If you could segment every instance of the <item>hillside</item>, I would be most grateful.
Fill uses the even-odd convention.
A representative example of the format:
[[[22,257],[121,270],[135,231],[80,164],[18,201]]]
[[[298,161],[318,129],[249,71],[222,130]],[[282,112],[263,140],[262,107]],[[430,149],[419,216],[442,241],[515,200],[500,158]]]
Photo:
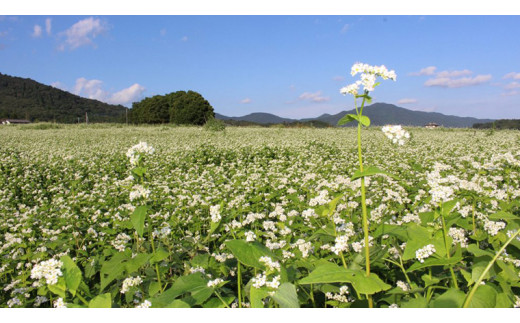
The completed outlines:
[[[368,116],[371,120],[371,125],[381,126],[387,124],[399,124],[407,126],[423,126],[431,122],[436,123],[445,127],[462,127],[460,128],[472,127],[476,123],[483,123],[494,121],[490,119],[480,119],[469,117],[464,117],[445,115],[440,113],[409,110],[391,104],[381,103],[376,103],[364,108],[363,114]],[[313,120],[325,122],[331,125],[335,126],[340,119],[346,114],[355,114],[355,110],[348,110],[333,115],[325,114],[315,118],[307,118],[299,120],[282,118],[275,115],[266,113],[255,113],[240,117],[228,117],[216,114],[216,118],[225,120],[229,119],[247,121],[261,123],[274,123],[293,122],[300,121],[304,122]],[[261,115],[263,121],[257,121],[261,119],[256,117],[256,115]],[[351,123],[346,126],[354,126],[356,123]]]
[[[73,123],[78,121],[78,117],[83,123],[85,119],[85,113],[88,113],[89,122],[120,122],[124,121],[125,115],[125,107],[120,105],[111,105],[95,100],[83,98],[65,91],[46,85],[42,84],[31,79],[27,79],[5,75],[0,73],[0,118],[25,119],[32,121],[54,121],[64,123]]]

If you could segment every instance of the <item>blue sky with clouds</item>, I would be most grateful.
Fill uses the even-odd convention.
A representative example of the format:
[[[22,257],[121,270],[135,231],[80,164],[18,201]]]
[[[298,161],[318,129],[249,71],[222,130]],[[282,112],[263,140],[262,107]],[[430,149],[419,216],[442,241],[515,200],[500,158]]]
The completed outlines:
[[[373,93],[374,101],[390,103],[411,109],[463,116],[498,118],[520,118],[520,42],[514,38],[514,30],[520,30],[520,16],[211,16],[4,16],[0,17],[0,73],[28,78],[63,89],[82,96],[127,106],[145,97],[180,90],[194,90],[202,94],[213,106],[216,112],[231,116],[239,116],[254,112],[269,112],[285,117],[312,117],[327,113],[336,113],[353,107],[353,99],[339,94],[340,88],[355,81],[350,75],[350,67],[356,62],[385,66],[396,71],[398,81],[384,81]]]

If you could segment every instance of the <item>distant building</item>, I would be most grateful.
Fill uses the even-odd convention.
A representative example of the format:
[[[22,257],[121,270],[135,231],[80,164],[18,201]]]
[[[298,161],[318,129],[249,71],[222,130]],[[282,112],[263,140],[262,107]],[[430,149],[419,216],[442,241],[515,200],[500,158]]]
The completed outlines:
[[[431,122],[427,124],[424,127],[428,129],[434,129],[439,127],[441,126],[435,123]]]
[[[29,124],[30,122],[29,120],[21,119],[0,119],[0,123],[5,125],[8,124]]]

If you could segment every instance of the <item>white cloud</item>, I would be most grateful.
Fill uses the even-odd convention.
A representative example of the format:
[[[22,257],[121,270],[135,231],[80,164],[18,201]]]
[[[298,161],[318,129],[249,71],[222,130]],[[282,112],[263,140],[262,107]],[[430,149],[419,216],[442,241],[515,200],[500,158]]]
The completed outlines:
[[[188,41],[188,37],[187,36],[183,36],[181,39],[181,41],[185,42]]]
[[[466,77],[455,79],[448,77],[436,77],[428,80],[423,84],[428,87],[435,86],[450,88],[456,88],[470,86],[478,85],[488,81],[493,77],[489,74],[485,75],[478,75],[474,77]]]
[[[472,74],[473,73],[469,70],[456,70],[452,71],[446,71],[438,72],[436,75],[436,77],[441,78],[449,78],[463,76],[467,76]]]
[[[308,100],[312,102],[319,103],[329,101],[330,99],[329,97],[325,97],[321,95],[321,91],[318,91],[313,93],[307,92],[302,93],[299,97],[300,100]]]
[[[160,30],[160,34],[161,36],[165,36],[167,32],[168,31],[164,28]]]
[[[107,103],[116,104],[128,104],[138,100],[137,99],[142,95],[146,88],[136,83],[127,88],[112,94],[106,101]]]
[[[505,79],[513,79],[520,80],[520,73],[519,73],[512,72],[507,74],[502,78]]]
[[[345,77],[343,76],[334,76],[333,79],[335,81],[339,81],[337,82],[344,81],[345,81]]]
[[[51,86],[56,88],[59,89],[66,91],[67,91],[66,85],[58,81],[51,83]]]
[[[520,83],[515,81],[512,82],[504,86],[504,89],[509,90],[517,89],[520,88]]]
[[[95,19],[91,17],[79,21],[73,25],[68,29],[62,33],[66,38],[64,42],[57,48],[60,50],[64,50],[67,48],[73,50],[79,47],[89,45],[96,46],[93,39],[108,29],[106,25],[99,19]]]
[[[247,104],[252,102],[253,101],[249,98],[245,98],[239,102],[242,104]]]
[[[409,75],[414,76],[431,75],[435,74],[436,67],[434,66],[430,66],[422,69],[418,72],[414,72],[409,74]]]
[[[52,29],[52,20],[51,18],[47,18],[45,21],[45,26],[47,35],[51,35]]]
[[[91,80],[82,77],[77,79],[73,91],[74,94],[91,99],[93,99],[112,104],[122,104],[122,105],[131,103],[137,100],[145,90],[145,88],[139,84],[135,83],[129,87],[114,93],[110,93],[102,88],[103,82],[95,79]],[[58,82],[54,83],[62,84]]]
[[[42,27],[38,25],[34,25],[33,30],[32,37],[36,38],[41,37],[42,33]]]
[[[342,27],[341,32],[342,33],[346,33],[349,29],[350,28],[349,24],[346,24]]]
[[[409,98],[403,98],[396,102],[399,104],[408,104],[417,103],[418,101],[417,99]]]

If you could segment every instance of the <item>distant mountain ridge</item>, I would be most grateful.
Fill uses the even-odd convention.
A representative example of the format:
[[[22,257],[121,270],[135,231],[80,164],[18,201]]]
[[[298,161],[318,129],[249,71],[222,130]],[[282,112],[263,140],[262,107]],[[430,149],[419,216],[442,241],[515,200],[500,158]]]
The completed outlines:
[[[410,110],[390,104],[384,103],[375,103],[364,108],[363,114],[369,117],[372,125],[381,126],[388,124],[398,124],[406,126],[423,126],[431,122],[436,123],[445,127],[454,127],[467,128],[471,127],[476,123],[481,123],[492,122],[492,119],[481,119],[470,117],[463,117],[441,114],[441,113]],[[312,121],[320,121],[325,122],[333,126],[337,125],[337,123],[345,114],[355,114],[355,109],[347,111],[343,111],[333,115],[329,114],[324,114],[318,117],[314,118],[294,119],[284,118],[268,113],[254,113],[239,117],[229,117],[216,113],[215,118],[223,120],[229,120],[246,121],[264,124],[271,124]],[[356,123],[351,123],[346,126],[354,126]]]
[[[84,98],[56,88],[51,86],[40,83],[31,79],[11,76],[0,73],[0,118],[21,119],[27,119],[31,121],[54,121],[63,123],[67,123],[84,122],[87,113],[90,122],[120,122],[124,121],[126,109],[123,105],[113,105],[91,99]]]

